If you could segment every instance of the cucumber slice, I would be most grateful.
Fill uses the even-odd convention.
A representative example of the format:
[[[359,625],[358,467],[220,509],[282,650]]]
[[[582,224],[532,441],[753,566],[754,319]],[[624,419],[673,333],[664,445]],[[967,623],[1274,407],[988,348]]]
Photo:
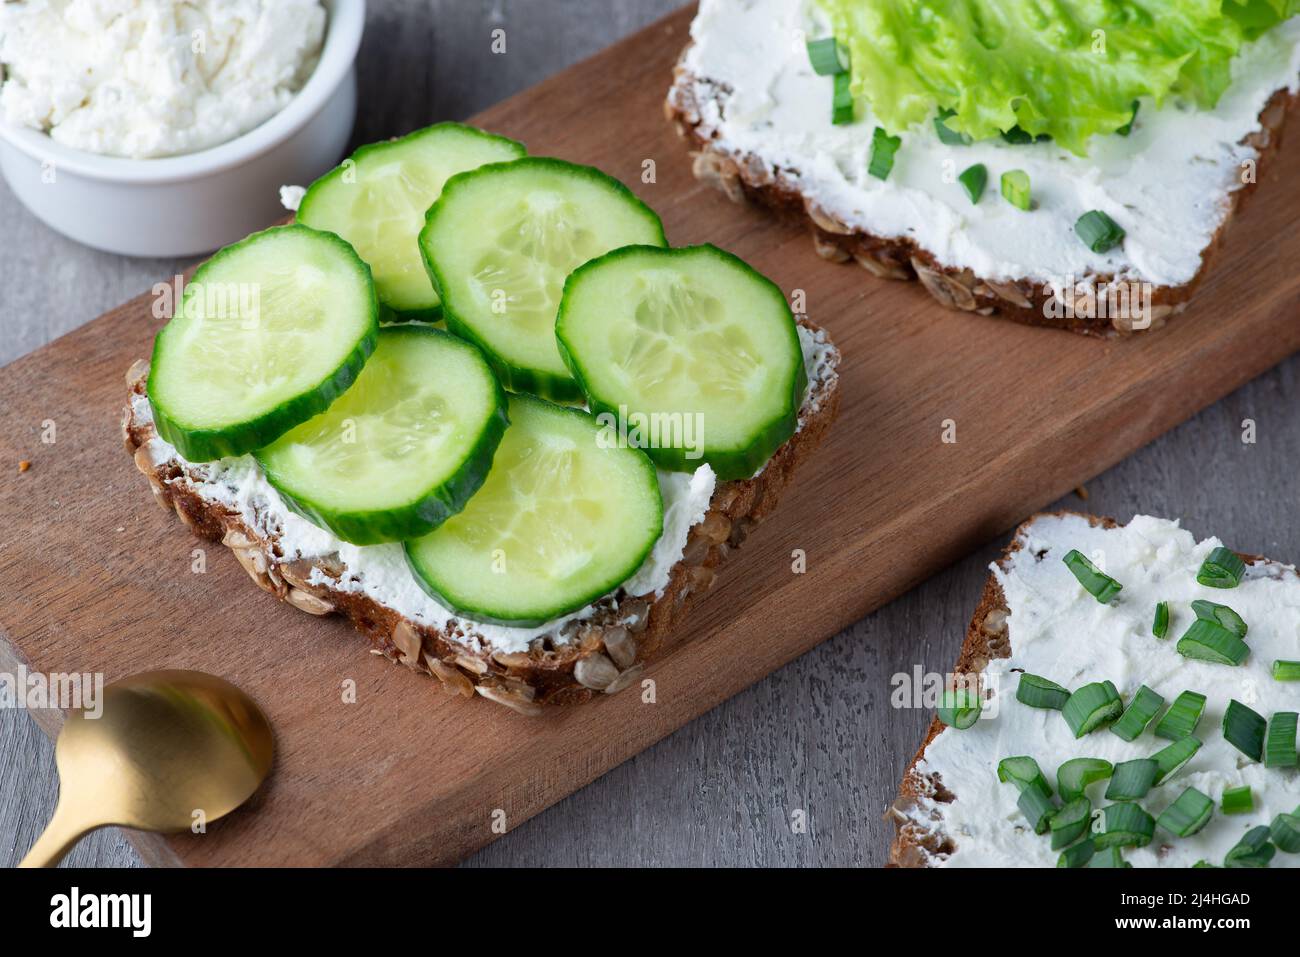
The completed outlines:
[[[362,146],[339,166],[313,183],[303,197],[296,221],[315,228],[331,231],[350,242],[372,269],[381,311],[380,321],[437,321],[441,306],[424,267],[416,240],[428,211],[450,176],[482,165],[521,157],[527,152],[520,143],[459,123],[439,123],[394,140]]]
[[[578,610],[616,588],[638,569],[663,531],[663,506],[655,469],[641,451],[622,446],[590,414],[525,395],[509,397],[509,424],[486,482],[464,510],[430,534],[405,544],[407,557],[416,578],[437,601],[457,613],[480,621],[516,625],[538,625]]]
[[[158,433],[193,462],[243,454],[265,445],[320,412],[352,384],[375,345],[377,330],[377,302],[369,268],[348,244],[336,235],[297,225],[268,229],[222,250],[201,266],[187,285],[176,313],[155,339],[147,390]]]
[[[484,482],[507,424],[504,393],[478,348],[449,334],[428,327],[408,325],[381,329],[375,351],[352,386],[326,410],[254,454],[270,482],[300,514],[346,541],[361,545],[404,540],[428,533],[461,509]]]
[[[666,242],[659,217],[621,183],[596,169],[549,158],[530,157],[491,165],[453,177],[430,210],[419,240],[428,271],[443,300],[448,329],[481,345],[508,389],[531,392],[563,402],[582,397],[557,349],[553,327],[565,279],[575,267],[614,248],[634,243],[664,246]]]
[[[807,381],[795,320],[781,290],[739,258],[710,244],[676,249],[628,247],[610,253],[577,269],[567,281],[555,331],[561,350],[594,411],[612,417],[661,469],[692,472],[704,461],[711,465],[720,480],[750,478],[794,432]]]

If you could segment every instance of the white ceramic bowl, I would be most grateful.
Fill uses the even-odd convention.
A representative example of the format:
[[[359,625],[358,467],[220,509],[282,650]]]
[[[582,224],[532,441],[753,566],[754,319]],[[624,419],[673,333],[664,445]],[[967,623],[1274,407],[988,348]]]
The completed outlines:
[[[268,225],[284,214],[278,203],[279,185],[310,182],[338,163],[350,137],[356,110],[355,60],[364,26],[366,0],[324,0],[329,19],[320,61],[308,81],[283,110],[253,130],[223,144],[191,154],[155,159],[106,157],[63,146],[41,132],[0,123],[0,169],[15,195],[36,215],[59,232],[90,246],[125,255],[173,257],[194,255],[220,247]]]

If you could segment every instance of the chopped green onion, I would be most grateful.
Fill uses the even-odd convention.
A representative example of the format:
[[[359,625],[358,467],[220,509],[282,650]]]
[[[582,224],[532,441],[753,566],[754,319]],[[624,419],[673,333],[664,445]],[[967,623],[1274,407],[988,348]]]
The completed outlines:
[[[1300,813],[1279,813],[1273,820],[1270,827],[1270,837],[1277,848],[1287,853],[1300,853]]]
[[[1300,717],[1296,712],[1275,712],[1268,721],[1264,760],[1265,766],[1270,768],[1281,767],[1296,767],[1298,763],[1296,742],[1297,734],[1297,722]]]
[[[1086,866],[1090,868],[1131,868],[1132,864],[1124,860],[1121,848],[1117,846],[1102,847],[1095,839],[1093,843],[1097,851]]]
[[[1180,770],[1199,750],[1202,746],[1202,741],[1190,735],[1178,741],[1173,743],[1152,756],[1158,767],[1158,773],[1154,784],[1158,785],[1162,784]]]
[[[1258,762],[1262,759],[1267,725],[1266,719],[1252,709],[1235,699],[1231,699],[1222,721],[1223,734],[1226,740],[1247,756]]]
[[[1117,134],[1126,137],[1130,135],[1132,128],[1137,116],[1140,104],[1138,100],[1134,100],[1132,107],[1132,114],[1128,122],[1116,130]]]
[[[1272,667],[1272,675],[1275,680],[1282,681],[1300,681],[1300,661],[1286,660],[1274,660]]]
[[[974,725],[979,718],[982,707],[981,699],[977,691],[965,688],[945,690],[942,696],[941,703],[937,710],[937,716],[943,724],[961,730],[967,729]]]
[[[1031,209],[1032,203],[1030,179],[1027,173],[1022,170],[1011,170],[1003,173],[1000,181],[1001,193],[1006,200],[1019,209],[1027,211]]]
[[[1173,741],[1179,741],[1194,733],[1206,703],[1206,696],[1189,690],[1181,693],[1169,709],[1157,724],[1154,734],[1158,737]]]
[[[1197,574],[1197,582],[1210,587],[1223,588],[1233,588],[1238,585],[1244,571],[1245,564],[1241,557],[1228,548],[1220,546],[1214,549],[1204,562]]]
[[[987,183],[987,169],[984,164],[974,164],[962,172],[958,177],[959,181],[973,204],[977,204],[983,193]]]
[[[1192,865],[1192,868],[1197,869],[1218,869],[1220,865],[1214,865],[1203,859],[1200,859]]]
[[[1049,822],[1052,850],[1060,850],[1072,844],[1089,831],[1092,818],[1092,803],[1087,797],[1080,797],[1068,803],[1054,813]]]
[[[833,79],[832,121],[835,126],[852,123],[855,117],[853,98],[851,88],[851,73],[844,72],[835,75]]]
[[[901,144],[901,136],[890,136],[882,127],[876,126],[873,133],[868,171],[870,175],[881,180],[886,180],[893,167],[895,155]]]
[[[1075,224],[1075,231],[1086,246],[1096,253],[1104,253],[1122,242],[1125,236],[1125,231],[1114,220],[1101,210],[1090,210],[1079,217]]]
[[[1069,690],[1054,682],[1033,674],[1023,673],[1020,677],[1015,698],[1029,707],[1058,710],[1062,709],[1070,696]]]
[[[1141,758],[1119,763],[1115,765],[1113,774],[1105,794],[1106,799],[1116,801],[1136,800],[1145,797],[1153,785],[1159,772],[1159,767],[1155,760],[1148,758]]]
[[[955,115],[955,111],[950,109],[941,109],[933,122],[938,136],[942,143],[949,145],[969,145],[970,139],[963,134],[946,125],[946,119]]]
[[[1044,796],[1036,787],[1026,787],[1021,792],[1017,803],[1019,808],[1029,822],[1032,828],[1036,834],[1043,834],[1048,830],[1052,816],[1057,810],[1050,797]]]
[[[1057,868],[1081,868],[1087,866],[1096,852],[1095,843],[1089,839],[1077,843],[1063,851],[1058,858]]]
[[[1250,786],[1242,786],[1224,790],[1221,800],[1221,808],[1224,814],[1232,815],[1250,813],[1254,809],[1253,794]]]
[[[1167,636],[1169,623],[1169,603],[1166,601],[1157,602],[1152,629],[1153,635],[1159,639],[1163,639]]]
[[[1155,820],[1138,805],[1130,802],[1122,802],[1109,805],[1103,809],[1104,829],[1102,833],[1094,835],[1093,839],[1099,850],[1122,846],[1144,846],[1150,842],[1154,833]]]
[[[1062,714],[1077,739],[1114,719],[1123,711],[1123,703],[1111,682],[1107,681],[1082,686],[1073,693],[1062,708]]]
[[[1069,802],[1083,796],[1088,785],[1097,781],[1110,777],[1113,772],[1113,766],[1109,761],[1095,758],[1074,758],[1067,761],[1060,766],[1057,773],[1058,787],[1062,800]]]
[[[1266,868],[1277,850],[1270,841],[1270,828],[1262,824],[1249,830],[1241,841],[1228,852],[1225,858],[1224,866],[1230,868]]]
[[[1213,814],[1214,802],[1207,796],[1193,787],[1188,787],[1161,813],[1156,822],[1163,830],[1182,838],[1190,837],[1200,831],[1208,822]]]
[[[833,36],[807,42],[807,51],[810,63],[815,73],[819,75],[837,75],[846,72],[848,67],[839,45]]]
[[[1228,606],[1204,600],[1195,600],[1190,605],[1198,618],[1216,623],[1234,634],[1239,638],[1243,639],[1247,636],[1248,627],[1240,615]]]
[[[1176,650],[1186,658],[1234,666],[1240,665],[1249,654],[1249,647],[1234,633],[1216,622],[1204,619],[1197,619],[1177,642]]]
[[[1104,604],[1108,603],[1121,591],[1123,586],[1115,580],[1102,572],[1085,556],[1077,550],[1072,550],[1063,557],[1064,562],[1081,585],[1100,602]],[[1006,193],[1006,178],[1004,173],[1003,182],[1003,192]]]
[[[1038,791],[1045,797],[1051,798],[1052,790],[1034,758],[1028,756],[1007,757],[1000,761],[997,770],[999,781],[1014,783],[1021,789],[1031,788]]]
[[[1036,136],[1032,135],[1018,125],[1015,125],[1008,130],[1001,132],[1001,138],[1006,142],[1015,145],[1024,145],[1040,141],[1051,140],[1050,134],[1043,133]]]
[[[1132,742],[1140,735],[1164,704],[1164,698],[1143,684],[1122,715],[1110,728],[1112,732],[1126,741]]]

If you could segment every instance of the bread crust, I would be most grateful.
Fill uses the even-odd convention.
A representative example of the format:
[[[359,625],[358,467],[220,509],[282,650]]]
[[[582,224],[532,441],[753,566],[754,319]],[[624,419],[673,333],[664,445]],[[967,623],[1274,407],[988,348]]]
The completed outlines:
[[[696,90],[710,86],[718,96],[727,90],[689,71],[684,64],[689,42],[674,68],[674,79],[664,105],[665,115],[690,147],[694,176],[740,205],[751,201],[769,209],[786,221],[807,226],[818,256],[837,263],[856,263],[878,278],[920,281],[929,294],[946,308],[986,315],[998,315],[1023,324],[1063,329],[1082,334],[1105,337],[1157,329],[1185,308],[1220,246],[1234,216],[1259,180],[1259,168],[1254,180],[1229,194],[1226,216],[1202,255],[1201,267],[1191,282],[1177,287],[1162,286],[1153,288],[1149,325],[1135,327],[1132,317],[1081,316],[1076,308],[1067,315],[1048,316],[1048,305],[1053,297],[1041,284],[1028,278],[995,282],[970,270],[941,265],[931,253],[907,237],[882,237],[840,222],[803,195],[794,179],[754,154],[729,151],[717,141],[718,131],[706,125]],[[1270,162],[1280,146],[1287,115],[1300,111],[1300,95],[1279,89],[1260,112],[1258,129],[1243,140],[1259,152],[1257,168]],[[1101,275],[1095,279],[1099,292],[1114,279]]]
[[[175,459],[156,464],[145,447],[156,434],[152,422],[137,419],[131,396],[144,396],[149,363],[138,360],[127,373],[128,397],[122,424],[126,449],[152,487],[155,498],[200,537],[227,545],[258,586],[300,610],[317,615],[342,614],[370,641],[372,652],[438,678],[446,689],[466,697],[478,695],[526,714],[539,714],[546,705],[573,705],[633,685],[648,662],[670,642],[700,596],[712,585],[722,560],[739,546],[756,523],[771,513],[798,468],[820,443],[839,410],[838,352],[830,345],[825,371],[800,415],[800,428],[752,479],[718,483],[705,518],[692,528],[681,560],[671,569],[669,582],[661,597],[602,599],[591,619],[570,623],[567,642],[536,638],[527,652],[502,653],[464,640],[474,623],[444,631],[410,620],[365,594],[329,585],[343,570],[332,558],[289,561],[280,556],[278,542],[245,523],[240,514],[200,496],[185,479],[195,477],[191,466]],[[325,579],[307,580],[315,568]],[[817,333],[817,327],[801,318],[800,324]]]
[[[886,815],[895,823],[895,838],[891,845],[887,867],[932,867],[935,855],[949,855],[956,847],[952,837],[935,831],[922,820],[924,801],[950,803],[956,796],[936,773],[923,774],[917,768],[932,741],[946,729],[936,716],[902,777],[897,796]],[[969,625],[953,674],[980,675],[991,659],[1011,657],[1011,648],[1006,621],[1009,611],[1005,594],[994,574],[990,572]],[[1045,517],[1074,515],[1085,519],[1094,527],[1117,528],[1120,524],[1111,518],[1063,510],[1055,512],[1035,514],[1018,527],[997,565],[1005,571],[1013,557],[1023,547],[1028,529],[1035,522]],[[1238,553],[1248,565],[1266,562],[1261,556]]]

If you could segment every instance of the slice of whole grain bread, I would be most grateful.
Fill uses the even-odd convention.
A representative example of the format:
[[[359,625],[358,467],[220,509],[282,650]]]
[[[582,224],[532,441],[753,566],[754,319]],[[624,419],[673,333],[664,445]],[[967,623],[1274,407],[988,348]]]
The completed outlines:
[[[819,373],[801,407],[798,430],[752,479],[718,483],[704,519],[692,527],[684,550],[660,596],[631,597],[620,592],[599,601],[593,616],[566,624],[560,634],[533,639],[526,652],[501,652],[478,638],[472,621],[452,621],[447,629],[437,629],[406,617],[367,594],[335,586],[347,570],[337,555],[287,561],[264,524],[198,493],[196,486],[204,478],[172,450],[159,460],[153,422],[141,409],[149,363],[138,360],[127,373],[128,397],[122,424],[126,448],[158,499],[198,536],[225,544],[259,587],[302,611],[315,615],[342,614],[371,642],[372,652],[438,677],[445,688],[469,698],[476,694],[526,714],[538,714],[544,705],[575,704],[634,685],[648,661],[672,641],[696,600],[713,584],[721,561],[741,544],[756,522],[770,514],[800,465],[820,443],[839,409],[838,353],[818,327],[800,320],[822,346]]]
[[[704,100],[718,112],[729,88],[706,77],[697,76],[684,65],[689,43],[675,66],[673,82],[664,105],[665,114],[691,149],[693,175],[739,204],[752,201],[793,222],[808,226],[818,256],[836,263],[855,262],[876,277],[901,280],[919,279],[930,295],[947,308],[986,315],[995,314],[1026,324],[1060,328],[1083,334],[1106,336],[1157,328],[1185,308],[1246,195],[1254,189],[1259,176],[1229,194],[1228,209],[1220,227],[1202,255],[1200,270],[1190,283],[1175,287],[1154,287],[1148,325],[1130,315],[1111,317],[1091,315],[1099,310],[1076,308],[1048,310],[1053,295],[1040,283],[1028,278],[999,282],[939,263],[933,254],[908,237],[882,237],[841,222],[804,195],[791,172],[770,163],[759,155],[730,151],[717,140],[718,132],[703,118],[710,113]],[[1300,96],[1284,89],[1276,91],[1259,115],[1259,128],[1244,140],[1259,152],[1258,167],[1270,164],[1279,148],[1288,114],[1300,113]],[[1095,279],[1098,298],[1114,278],[1100,275]]]
[[[951,853],[955,847],[954,836],[937,831],[925,821],[923,801],[949,803],[958,797],[937,774],[923,774],[918,767],[932,741],[941,733],[953,733],[936,717],[932,721],[924,739],[903,775],[896,799],[887,812],[895,825],[895,837],[890,850],[888,867],[932,867],[936,857]],[[959,675],[979,675],[992,659],[1011,657],[1011,647],[1006,619],[1009,613],[1005,593],[991,572],[986,581],[952,673]],[[998,563],[999,568],[1006,569],[1013,555],[1023,548],[1028,527],[1048,513],[1039,513],[1020,524]],[[1095,527],[1115,528],[1119,525],[1113,518],[1079,515]],[[1240,554],[1247,565],[1265,562],[1261,556]],[[1062,511],[1053,515],[1079,514]]]

